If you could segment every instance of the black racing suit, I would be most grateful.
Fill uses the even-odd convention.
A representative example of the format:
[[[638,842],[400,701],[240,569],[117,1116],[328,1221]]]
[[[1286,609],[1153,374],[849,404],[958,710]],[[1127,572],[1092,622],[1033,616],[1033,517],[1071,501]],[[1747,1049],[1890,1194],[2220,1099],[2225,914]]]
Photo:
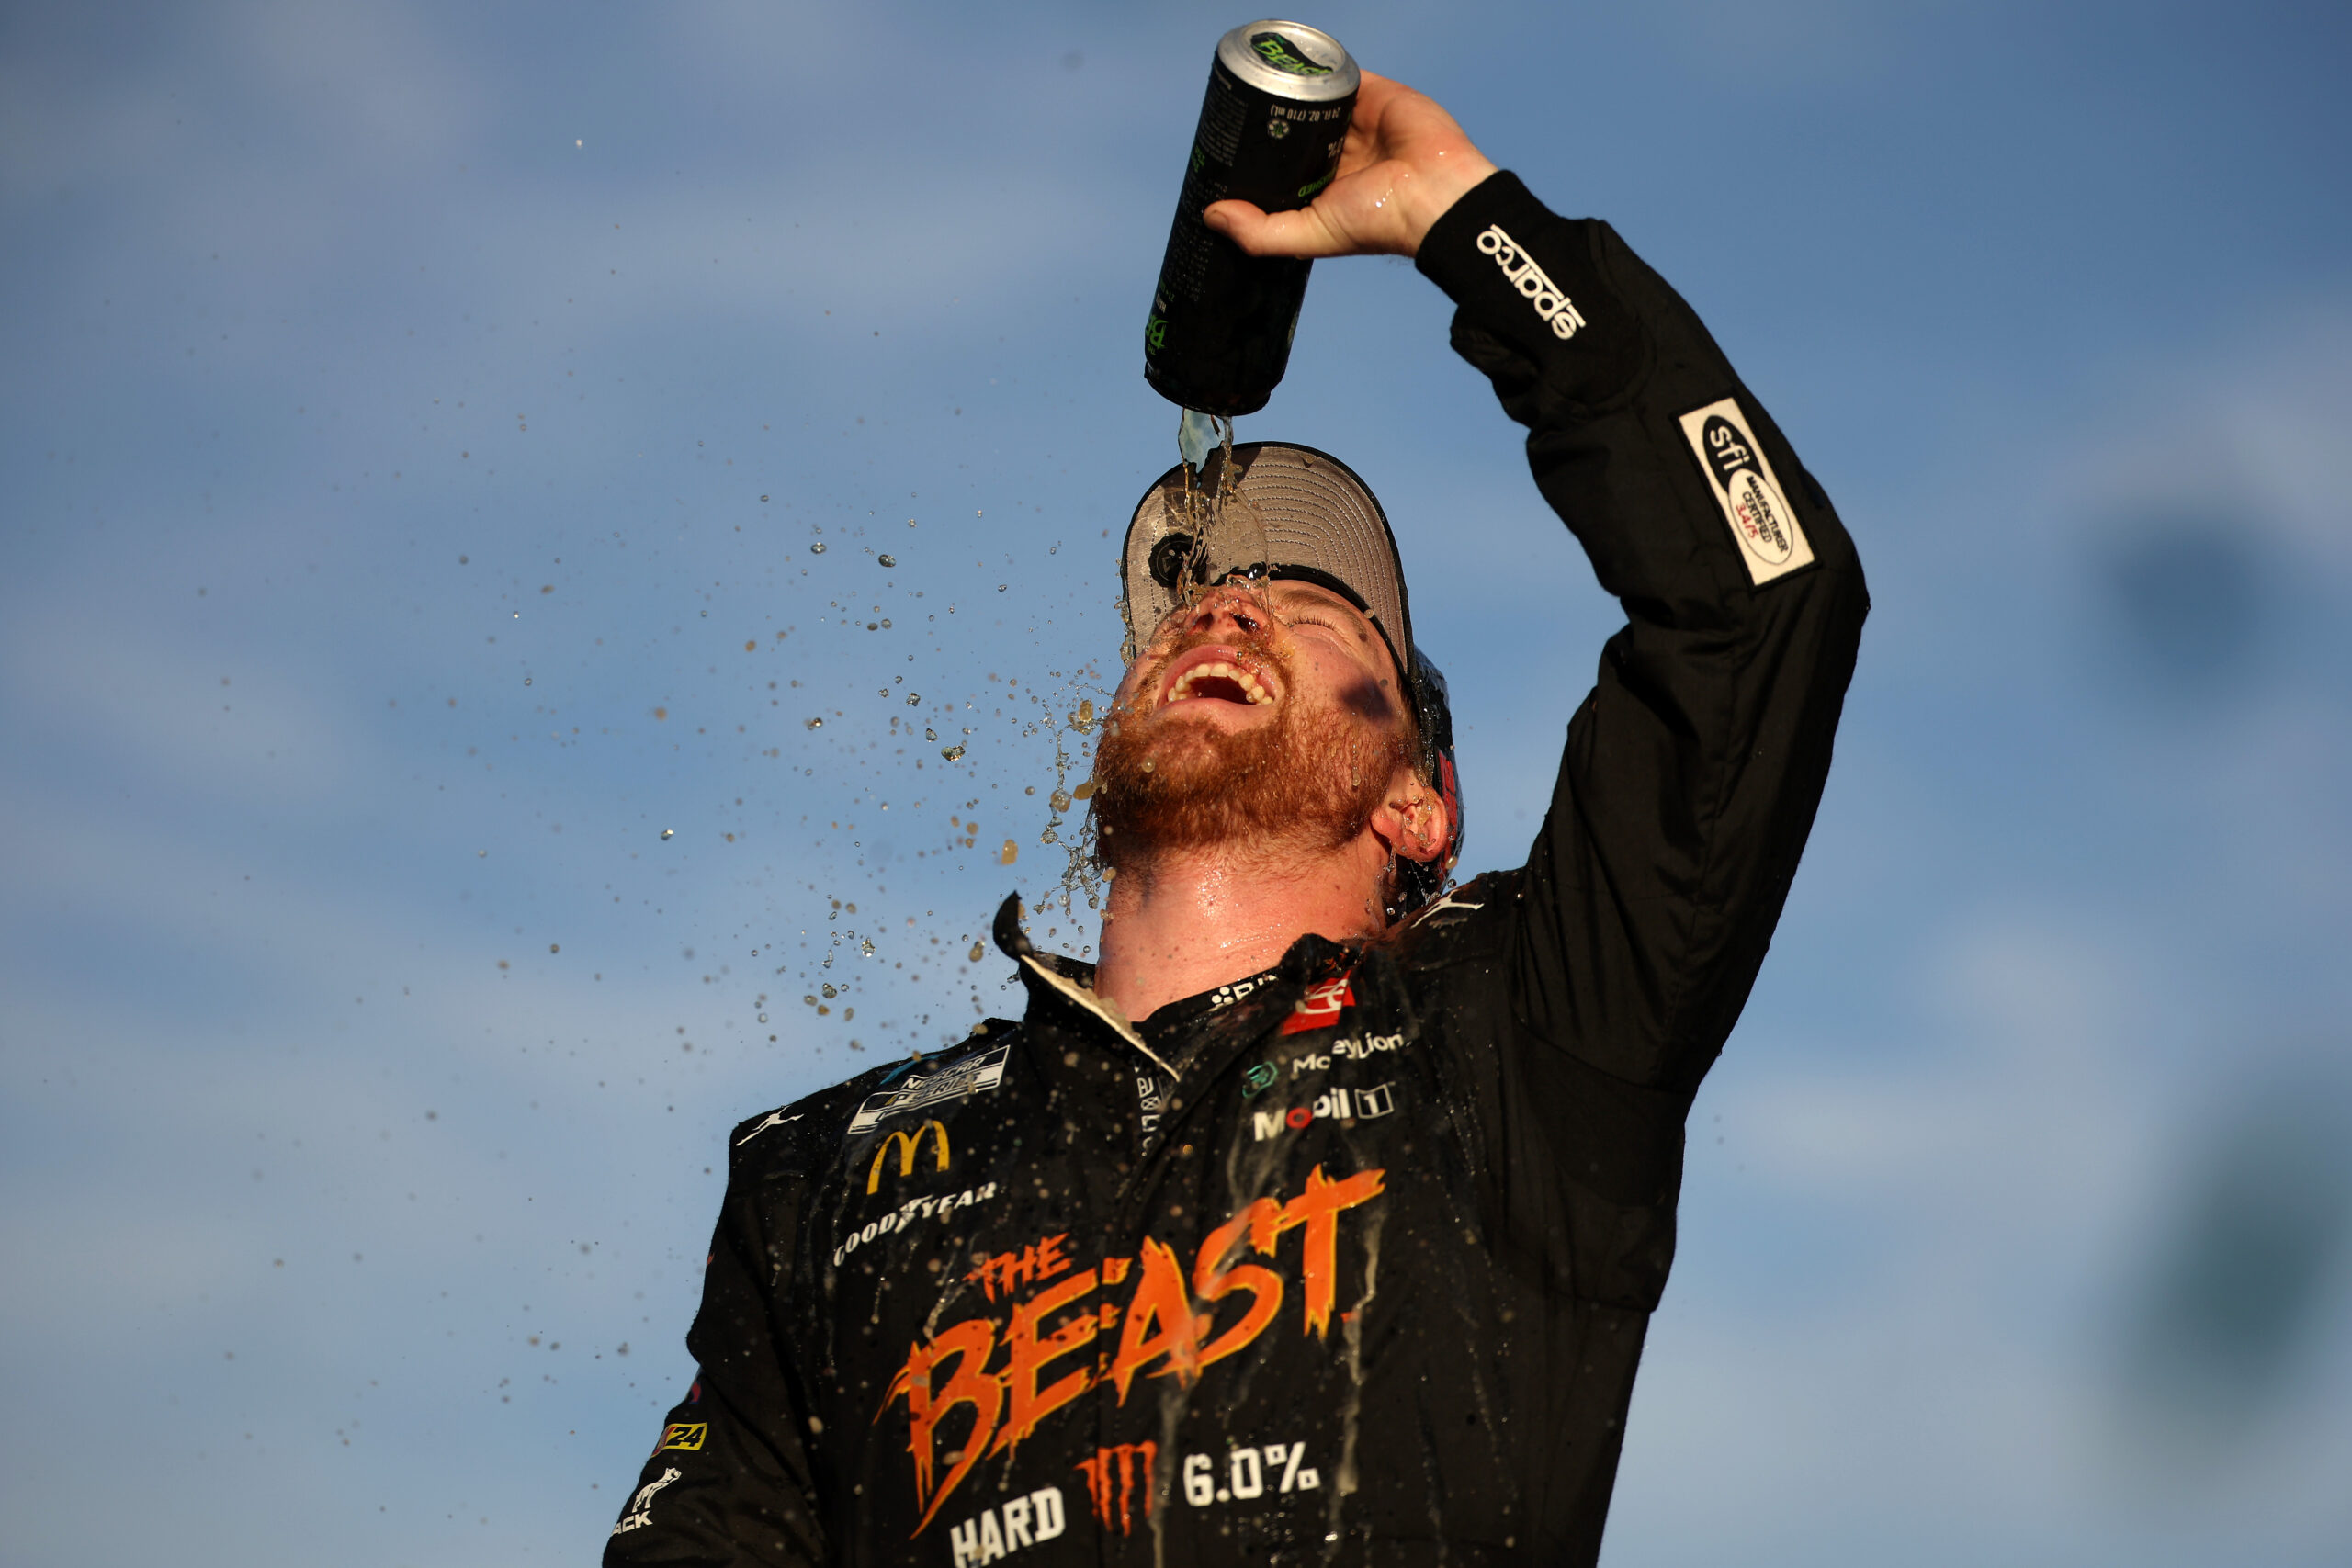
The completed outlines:
[[[1826,498],[1687,306],[1601,222],[1555,218],[1508,174],[1466,196],[1428,234],[1418,265],[1458,302],[1453,341],[1524,425],[1535,479],[1627,613],[1570,728],[1554,802],[1524,868],[1472,881],[1369,950],[1303,936],[1274,970],[1166,1007],[1132,1030],[1094,1004],[1088,966],[1031,951],[1007,907],[998,934],[1028,982],[1028,1012],[922,1062],[880,1068],[740,1127],[691,1348],[700,1368],[609,1540],[606,1563],[979,1564],[1590,1563],[1597,1556],[1644,1333],[1669,1270],[1686,1112],[1751,989],[1815,811],[1868,600],[1851,545]]]

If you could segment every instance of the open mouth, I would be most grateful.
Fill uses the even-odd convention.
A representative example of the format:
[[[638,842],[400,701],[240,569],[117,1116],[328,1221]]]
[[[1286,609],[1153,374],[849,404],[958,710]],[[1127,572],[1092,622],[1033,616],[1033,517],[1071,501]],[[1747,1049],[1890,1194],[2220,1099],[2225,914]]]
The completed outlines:
[[[1245,706],[1272,705],[1276,699],[1276,692],[1250,670],[1210,650],[1207,656],[1185,665],[1167,685],[1160,705],[1164,708],[1184,701],[1219,701]]]

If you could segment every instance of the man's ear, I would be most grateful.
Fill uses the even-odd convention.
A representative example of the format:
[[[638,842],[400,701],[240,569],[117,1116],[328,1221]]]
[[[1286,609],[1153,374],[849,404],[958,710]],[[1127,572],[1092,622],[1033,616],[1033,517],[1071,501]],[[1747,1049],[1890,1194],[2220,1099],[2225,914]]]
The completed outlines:
[[[1414,862],[1428,863],[1441,858],[1448,842],[1452,826],[1442,796],[1409,763],[1399,763],[1381,805],[1374,812],[1368,826],[1393,853]]]

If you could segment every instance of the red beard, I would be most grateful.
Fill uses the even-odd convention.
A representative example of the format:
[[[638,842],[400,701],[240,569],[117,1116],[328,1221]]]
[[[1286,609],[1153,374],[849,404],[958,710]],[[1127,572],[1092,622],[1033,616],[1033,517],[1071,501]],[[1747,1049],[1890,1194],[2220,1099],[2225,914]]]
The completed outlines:
[[[1154,712],[1143,717],[1115,714],[1098,747],[1094,767],[1098,859],[1124,871],[1152,852],[1244,844],[1323,853],[1346,844],[1362,832],[1385,797],[1395,766],[1407,756],[1404,740],[1368,733],[1363,722],[1332,706],[1308,711],[1298,699],[1288,661],[1261,641],[1239,645],[1283,671],[1283,697],[1273,722],[1236,733]],[[1170,653],[1136,689],[1156,701],[1167,666],[1183,649]]]

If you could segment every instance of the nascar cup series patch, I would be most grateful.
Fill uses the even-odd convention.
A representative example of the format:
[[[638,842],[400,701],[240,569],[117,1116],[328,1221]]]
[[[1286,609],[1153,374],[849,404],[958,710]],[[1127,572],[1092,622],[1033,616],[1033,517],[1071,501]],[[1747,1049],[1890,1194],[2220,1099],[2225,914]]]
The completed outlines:
[[[1717,502],[1738,544],[1753,584],[1759,585],[1813,563],[1814,557],[1792,507],[1735,400],[1729,398],[1681,415],[1679,422],[1699,462],[1712,482]]]

